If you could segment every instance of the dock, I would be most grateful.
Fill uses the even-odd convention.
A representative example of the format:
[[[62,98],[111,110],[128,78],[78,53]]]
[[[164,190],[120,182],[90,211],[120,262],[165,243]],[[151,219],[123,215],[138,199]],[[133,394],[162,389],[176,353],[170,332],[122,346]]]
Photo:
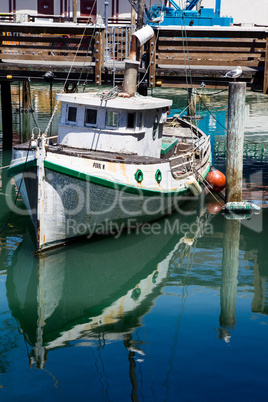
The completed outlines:
[[[59,82],[68,78],[72,81],[82,80],[99,85],[111,85],[120,83],[123,77],[124,67],[124,60],[128,58],[132,34],[135,26],[127,25],[109,26],[107,32],[104,26],[77,24],[72,22],[58,23],[46,23],[30,22],[24,23],[2,22],[0,40],[0,82],[6,80],[6,76],[11,75],[13,80],[22,80],[28,78],[42,82],[47,71],[53,71],[55,80]],[[245,81],[248,89],[261,90],[266,94],[268,90],[268,27],[174,27],[155,27],[155,37],[142,49],[142,59],[140,73],[144,83],[149,87],[161,86],[166,87],[182,87],[190,84],[194,87],[199,87],[203,81],[207,88],[227,88],[229,83],[223,76],[228,70],[239,65],[244,69],[240,80]],[[105,50],[105,41],[109,46]]]
[[[27,87],[31,82],[46,83],[51,86],[55,83],[63,83],[65,92],[75,92],[77,85],[90,86],[121,86],[124,74],[125,60],[129,57],[132,35],[136,27],[130,24],[120,25],[111,23],[106,30],[104,25],[93,25],[83,23],[38,21],[29,22],[12,22],[0,21],[0,74],[3,132],[3,149],[12,149],[12,117],[11,84],[17,82],[24,82],[24,94],[23,98],[27,98]],[[224,76],[226,72],[238,66],[242,67],[243,73],[237,80],[245,83],[248,90],[256,90],[268,94],[268,27],[224,27],[175,26],[171,27],[155,27],[153,37],[141,49],[141,62],[138,79],[140,94],[147,94],[147,88],[161,87],[166,88],[187,87],[228,88],[230,80]]]

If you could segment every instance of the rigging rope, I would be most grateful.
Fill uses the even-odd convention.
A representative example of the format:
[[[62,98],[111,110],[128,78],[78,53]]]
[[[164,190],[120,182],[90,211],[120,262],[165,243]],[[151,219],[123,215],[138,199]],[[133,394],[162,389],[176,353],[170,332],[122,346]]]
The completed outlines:
[[[77,47],[70,67],[65,80],[62,91],[61,90],[60,95],[64,92],[64,88],[68,80],[72,69],[73,69],[74,63],[78,53],[83,39],[85,35],[85,33],[91,20],[92,15],[90,14],[87,21],[86,26],[85,26],[79,43]],[[59,100],[57,101],[52,114],[45,131],[43,134],[46,137],[51,124],[59,105],[60,101]],[[95,0],[93,6],[93,8],[96,3],[96,0]]]

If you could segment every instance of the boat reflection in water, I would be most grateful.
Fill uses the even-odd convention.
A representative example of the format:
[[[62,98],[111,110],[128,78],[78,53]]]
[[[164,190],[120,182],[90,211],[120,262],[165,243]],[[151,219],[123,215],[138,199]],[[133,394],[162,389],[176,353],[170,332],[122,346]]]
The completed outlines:
[[[48,253],[38,259],[33,257],[34,241],[30,236],[21,245],[14,263],[7,276],[7,295],[10,308],[19,325],[19,329],[32,349],[29,362],[40,368],[44,368],[49,350],[67,345],[70,341],[79,339],[90,340],[102,338],[106,341],[120,339],[124,339],[125,346],[131,350],[131,335],[140,324],[141,318],[148,312],[159,295],[169,273],[169,269],[173,258],[180,259],[187,258],[192,246],[204,228],[205,216],[190,213],[185,215],[179,214],[143,227],[133,233],[122,234],[118,239],[112,238],[91,239],[90,242],[75,244],[67,248]]]

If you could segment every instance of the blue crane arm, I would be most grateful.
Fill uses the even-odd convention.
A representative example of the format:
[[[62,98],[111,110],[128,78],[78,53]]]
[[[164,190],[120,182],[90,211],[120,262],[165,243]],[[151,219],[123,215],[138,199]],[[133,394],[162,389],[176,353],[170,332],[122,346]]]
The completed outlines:
[[[220,16],[221,4],[221,0],[216,0],[215,11],[216,15]]]
[[[192,10],[197,4],[200,0],[192,0],[188,6],[187,5],[186,10]]]
[[[181,11],[181,9],[178,5],[174,0],[169,0],[169,1],[176,10]]]
[[[192,10],[200,0],[191,0],[190,4],[186,7],[186,10]],[[182,9],[178,6],[178,4],[173,0],[169,0],[169,4],[170,2],[174,8],[179,11]]]

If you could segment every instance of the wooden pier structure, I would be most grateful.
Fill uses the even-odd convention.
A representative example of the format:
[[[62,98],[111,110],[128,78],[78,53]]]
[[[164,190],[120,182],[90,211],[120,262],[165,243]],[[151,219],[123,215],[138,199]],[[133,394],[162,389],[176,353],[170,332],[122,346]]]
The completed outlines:
[[[118,85],[122,85],[124,70],[124,61],[129,55],[132,35],[135,27],[129,24],[122,25],[110,24],[106,30],[104,25],[99,26],[82,23],[64,22],[14,22],[0,21],[0,78],[2,102],[11,98],[10,91],[10,83],[20,81],[45,82],[66,82],[66,91],[74,91],[77,84]],[[223,27],[173,26],[173,27],[155,27],[155,35],[141,50],[141,66],[139,70],[139,80],[143,86],[143,90],[157,86],[168,87],[199,87],[203,82],[207,88],[228,88],[229,79],[224,76],[227,71],[238,66],[242,66],[243,74],[238,80],[245,82],[247,89],[258,90],[268,94],[268,27]],[[10,126],[3,121],[10,119],[10,107],[5,107],[5,115],[2,107],[3,131],[10,131]],[[10,149],[10,140],[6,139],[6,147]],[[3,138],[9,138],[4,133]],[[5,149],[5,140],[2,145]]]
[[[130,50],[131,36],[135,27],[130,25],[120,26],[110,25],[108,29],[108,52],[105,56],[105,27],[82,24],[66,23],[6,23],[0,23],[0,81],[5,80],[7,75],[12,75],[12,80],[20,80],[24,78],[43,81],[45,73],[49,70],[53,71],[55,75],[55,80],[60,81],[66,78],[71,66],[70,80],[84,79],[97,85],[108,84],[122,80],[124,67],[124,61],[128,56]],[[244,71],[240,80],[247,82],[247,88],[256,89],[261,89],[264,93],[268,93],[268,28],[256,27],[193,27],[160,27],[155,29],[155,36],[143,50],[140,75],[147,73],[146,78],[148,87],[160,86],[165,87],[185,87],[186,83],[198,87],[204,81],[207,87],[228,87],[229,81],[222,77],[227,70],[240,65]]]

